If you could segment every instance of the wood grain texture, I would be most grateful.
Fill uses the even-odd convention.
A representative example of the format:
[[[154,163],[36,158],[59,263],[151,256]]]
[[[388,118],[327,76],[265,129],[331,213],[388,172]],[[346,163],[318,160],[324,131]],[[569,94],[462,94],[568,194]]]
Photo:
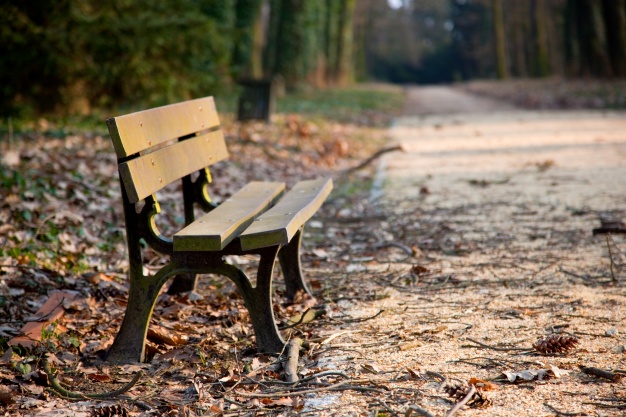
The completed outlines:
[[[242,250],[249,250],[281,244],[287,244],[304,223],[319,209],[332,190],[333,184],[331,179],[317,179],[299,182],[272,208],[257,218],[252,225],[241,234],[240,241]]]
[[[268,208],[284,192],[285,184],[273,182],[251,182],[226,201],[173,236],[174,251],[218,251],[223,249],[246,228],[252,223],[257,216]]]
[[[218,130],[206,133],[199,136],[181,141],[156,151],[119,164],[119,172],[131,203],[135,203],[156,192],[173,181],[227,158],[228,154],[222,131]]]
[[[123,158],[140,152],[162,143],[198,132],[215,128],[219,126],[219,119],[213,97],[203,98],[146,110],[112,118],[106,121],[115,149],[118,158]]]

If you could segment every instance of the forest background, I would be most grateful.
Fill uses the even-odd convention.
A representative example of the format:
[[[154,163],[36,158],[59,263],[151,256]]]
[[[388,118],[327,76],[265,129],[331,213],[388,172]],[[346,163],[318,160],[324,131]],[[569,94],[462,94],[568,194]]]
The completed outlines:
[[[43,114],[87,114],[103,110],[129,110],[234,90],[241,78],[282,78],[289,91],[348,85],[355,81],[389,81],[399,83],[444,83],[482,78],[574,77],[619,78],[626,76],[626,0],[540,0],[518,1],[486,0],[318,0],[165,0],[157,2],[142,0],[59,0],[43,2],[0,2],[0,117],[30,117]]]

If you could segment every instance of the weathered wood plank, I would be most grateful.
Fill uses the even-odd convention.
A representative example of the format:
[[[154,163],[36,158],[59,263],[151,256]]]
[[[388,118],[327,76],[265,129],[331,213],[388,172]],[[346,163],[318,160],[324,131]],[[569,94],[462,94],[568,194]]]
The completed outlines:
[[[118,158],[123,158],[140,152],[167,141],[219,126],[219,118],[212,96],[146,110],[112,118],[107,120],[107,124],[115,149]]]
[[[173,239],[175,252],[186,251],[218,251],[224,249],[237,235],[251,224],[258,215],[264,211],[284,192],[285,184],[273,182],[251,182],[226,201],[210,212],[206,214],[176,234]]]
[[[256,219],[253,224],[240,235],[241,247],[244,251],[281,244],[287,244],[304,223],[319,209],[332,190],[333,186],[331,179],[319,179],[302,181],[295,185],[276,205]]]
[[[135,203],[156,192],[173,181],[227,158],[228,154],[222,131],[218,130],[206,133],[171,145],[153,152],[119,164],[119,171],[131,203]]]

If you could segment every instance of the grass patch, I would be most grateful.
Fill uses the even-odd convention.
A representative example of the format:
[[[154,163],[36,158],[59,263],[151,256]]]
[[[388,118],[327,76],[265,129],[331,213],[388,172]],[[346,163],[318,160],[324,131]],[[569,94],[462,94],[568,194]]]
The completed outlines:
[[[398,87],[369,85],[365,84],[345,88],[318,90],[290,94],[277,100],[277,110],[282,113],[294,113],[326,118],[335,121],[371,125],[377,125],[388,122],[388,117],[399,113],[404,101],[404,95],[402,89]]]

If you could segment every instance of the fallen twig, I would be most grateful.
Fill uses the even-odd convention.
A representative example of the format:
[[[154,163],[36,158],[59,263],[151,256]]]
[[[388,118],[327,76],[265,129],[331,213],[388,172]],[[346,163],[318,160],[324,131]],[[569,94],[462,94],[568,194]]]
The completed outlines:
[[[396,262],[401,262],[405,261],[411,257],[415,256],[414,250],[406,245],[403,244],[398,242],[384,242],[386,243],[377,244],[374,249],[381,249],[389,247],[395,247],[400,249],[404,252],[405,252],[407,256],[406,257],[399,260]]]
[[[576,416],[587,416],[588,414],[584,412],[564,412],[557,409],[546,402],[547,403],[543,403],[544,406],[550,409],[550,410],[558,415],[563,416],[573,417]]]
[[[405,417],[410,417],[414,411],[420,415],[424,417],[434,417],[434,415],[430,413],[430,412],[415,405],[411,404],[405,413]]]
[[[346,324],[351,323],[359,323],[373,319],[377,317],[382,314],[385,310],[380,309],[377,313],[370,317],[358,318],[342,320],[335,319],[335,321],[339,321]]]
[[[618,281],[615,276],[614,269],[614,263],[613,256],[609,239],[610,233],[608,233],[604,236],[606,237],[606,241],[609,254],[610,266],[610,270],[612,282],[616,283]]]
[[[388,411],[391,415],[395,416],[399,416],[399,413],[390,407],[383,401],[376,399],[375,400],[376,402]]]
[[[88,399],[111,399],[123,394],[130,390],[139,380],[143,374],[142,370],[137,372],[131,381],[117,390],[109,392],[93,394],[87,394],[71,391],[68,390],[62,387],[55,373],[51,370],[49,362],[44,358],[42,365],[42,369],[47,374],[52,390],[61,397],[67,399],[77,399],[81,400]]]
[[[610,380],[614,382],[619,382],[623,378],[622,374],[609,371],[593,367],[587,367],[581,366],[581,371],[586,374],[595,376],[603,378]]]
[[[285,376],[286,382],[290,382],[293,383],[298,382],[299,379],[297,373],[298,364],[299,356],[299,351],[302,346],[302,339],[298,338],[294,338],[288,342],[286,350],[287,350],[287,360],[283,364],[285,372]]]
[[[312,389],[301,390],[295,391],[280,391],[268,393],[249,393],[234,391],[232,393],[237,396],[252,398],[280,398],[290,396],[297,396],[304,395],[326,391],[335,389],[346,386],[350,381],[342,381],[337,383],[323,387]]]
[[[280,327],[279,330],[286,330],[297,326],[301,324],[308,323],[326,314],[326,309],[322,308],[307,308],[301,315],[299,319],[295,322],[291,323],[291,324]],[[314,313],[312,318],[309,313]]]
[[[513,348],[515,347],[503,348],[494,346],[486,344],[470,338],[466,339],[477,344],[481,347],[493,350],[506,352],[509,351],[531,351],[534,349],[528,348]]]
[[[450,417],[456,413],[458,411],[468,402],[469,402],[476,392],[476,388],[474,385],[470,385],[470,388],[468,392],[462,400],[457,403],[446,413],[445,417]]]
[[[609,409],[626,409],[626,403],[613,405],[614,404],[607,404],[596,402],[584,402],[581,404],[586,405],[592,405],[596,407],[604,408]]]
[[[368,158],[354,167],[346,169],[343,174],[349,174],[353,172],[361,169],[365,167],[384,154],[389,152],[396,151],[404,151],[404,147],[401,145],[392,145],[394,146],[385,147],[379,150],[372,155]]]

